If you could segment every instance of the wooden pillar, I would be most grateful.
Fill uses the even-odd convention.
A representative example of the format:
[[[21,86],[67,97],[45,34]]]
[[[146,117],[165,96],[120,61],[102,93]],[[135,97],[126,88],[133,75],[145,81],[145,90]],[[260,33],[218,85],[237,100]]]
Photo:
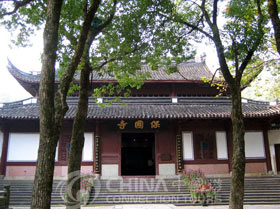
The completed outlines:
[[[184,168],[183,151],[182,133],[181,121],[177,121],[176,124],[175,130],[176,136],[176,160],[177,172],[180,173]]]
[[[4,130],[3,134],[4,138],[3,136],[3,142],[2,151],[1,160],[0,175],[4,175],[5,177],[6,171],[6,166],[7,158],[8,148],[9,132],[6,130]]]
[[[266,157],[266,163],[268,173],[270,171],[272,171],[271,158],[269,146],[268,131],[266,128],[263,132],[264,138],[265,153]]]
[[[176,135],[176,147],[177,163],[177,168],[179,173],[182,172],[182,171],[184,168],[183,156],[182,141],[182,135],[180,134],[181,135]]]
[[[96,174],[100,174],[101,172],[101,161],[100,157],[101,155],[100,150],[101,146],[100,129],[100,125],[99,120],[96,124],[96,130],[94,144],[94,173]]]

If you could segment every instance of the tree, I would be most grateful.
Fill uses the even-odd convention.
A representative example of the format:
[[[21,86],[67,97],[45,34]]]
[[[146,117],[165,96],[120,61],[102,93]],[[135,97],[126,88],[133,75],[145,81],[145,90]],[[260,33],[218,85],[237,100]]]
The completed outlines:
[[[249,66],[253,66],[258,57],[256,53],[262,49],[262,44],[264,39],[265,29],[264,25],[266,21],[262,11],[262,4],[260,0],[252,1],[254,0],[247,1],[233,0],[227,3],[223,16],[225,23],[223,26],[218,25],[220,16],[218,11],[224,8],[218,6],[219,0],[209,1],[203,0],[198,2],[188,1],[179,1],[175,2],[177,7],[173,20],[183,25],[181,26],[190,30],[189,33],[193,33],[209,39],[215,46],[220,65],[220,69],[231,93],[232,101],[232,110],[231,115],[233,139],[232,174],[230,200],[230,209],[239,209],[243,208],[244,187],[245,162],[244,131],[244,124],[242,110],[241,93],[241,89],[242,78]]]
[[[95,0],[90,3],[86,0],[82,1],[69,0],[63,4],[63,0],[33,1],[14,2],[14,10],[7,12],[11,5],[2,8],[0,16],[12,15],[11,19],[1,21],[9,30],[19,30],[18,38],[15,43],[25,45],[31,32],[45,22],[44,37],[44,47],[40,87],[40,139],[35,179],[34,183],[31,208],[50,208],[55,153],[60,134],[64,116],[68,109],[66,99],[77,68],[82,69],[81,76],[81,87],[79,103],[79,110],[87,105],[88,72],[93,69],[103,70],[107,73],[115,75],[121,84],[116,89],[119,93],[127,87],[135,87],[139,88],[146,75],[137,75],[136,70],[141,68],[141,60],[145,59],[155,69],[161,62],[170,64],[172,56],[162,61],[163,55],[170,54],[178,60],[185,59],[184,53],[181,57],[173,56],[185,50],[181,44],[174,47],[177,39],[186,40],[176,29],[177,25],[172,25],[166,21],[167,18],[160,19],[157,17],[159,10],[167,15],[170,10],[169,1],[158,1],[119,1],[118,15],[114,17],[116,2]],[[74,124],[72,142],[77,144],[77,151],[74,144],[71,149],[69,172],[78,168],[80,163],[80,155],[83,145],[83,131],[86,113],[78,111]],[[60,84],[58,89],[55,88],[55,65],[57,60],[60,65]],[[97,94],[111,89],[110,84],[108,88],[100,89]],[[99,33],[106,27],[109,32],[105,33]],[[94,56],[89,59],[89,49]],[[91,44],[93,40],[95,45],[91,49]],[[107,68],[101,68],[107,63]],[[74,188],[79,189],[78,183]],[[91,31],[92,24],[95,29]],[[102,19],[107,20],[102,23]]]
[[[276,43],[276,47],[279,54],[280,56],[280,21],[278,13],[278,8],[277,1],[275,0],[268,0],[268,9],[271,21],[273,26],[275,39]]]
[[[54,162],[55,152],[61,129],[64,116],[68,109],[66,101],[67,93],[75,71],[79,63],[84,50],[85,44],[92,20],[96,13],[100,3],[100,1],[94,1],[85,12],[85,17],[74,53],[70,62],[62,76],[60,87],[56,93],[54,88],[55,76],[55,66],[58,35],[58,31],[62,2],[61,0],[59,2],[49,0],[47,10],[47,18],[44,33],[44,45],[43,60],[40,85],[40,139],[37,162],[33,190],[31,208],[50,208],[51,195],[53,178]],[[48,39],[53,36],[53,39]],[[51,45],[53,48],[49,48]]]
[[[113,18],[113,22],[102,32],[102,36],[90,52],[91,43],[94,36],[89,33],[86,53],[84,53],[81,70],[80,78],[79,101],[77,113],[73,125],[69,159],[68,176],[68,183],[69,187],[73,179],[71,174],[74,172],[80,172],[81,161],[84,139],[84,129],[87,112],[89,85],[89,73],[94,70],[100,73],[103,71],[117,77],[119,85],[112,85],[104,86],[99,89],[95,89],[95,96],[101,96],[105,94],[112,96],[119,94],[125,95],[129,93],[130,88],[140,88],[147,75],[142,75],[137,72],[143,63],[150,63],[158,66],[161,63],[167,63],[171,61],[171,58],[164,58],[162,54],[171,53],[176,59],[186,59],[182,45],[178,44],[178,49],[171,51],[174,46],[174,40],[178,39],[181,34],[176,31],[177,25],[165,24],[166,18],[162,19],[157,19],[158,13],[161,12],[167,14],[172,11],[169,6],[168,1],[130,1],[130,4],[126,1],[119,1],[121,10],[118,15]],[[68,189],[68,203],[69,207],[80,205],[77,195],[80,188],[80,181],[75,181],[74,185]],[[170,40],[163,37],[170,36]],[[175,55],[181,54],[180,58]]]
[[[52,170],[54,169],[54,162],[57,142],[56,137],[57,137],[56,128],[52,126],[55,124],[54,105],[54,89],[55,69],[56,55],[58,39],[58,31],[61,9],[63,2],[62,0],[53,1],[49,1],[48,6],[46,23],[44,33],[44,49],[42,63],[40,86],[40,138],[37,161],[35,178],[34,182],[31,208],[50,208],[51,197],[53,178]]]
[[[15,1],[15,8],[12,13],[6,12],[5,7],[2,11],[2,16],[9,14],[14,14],[12,20],[4,21],[4,24],[10,27],[14,26],[16,28],[21,24],[25,26],[23,22],[16,22],[20,15],[27,16],[26,25],[30,24],[34,27],[39,25],[45,20],[41,17],[46,17],[46,22],[44,32],[44,48],[42,64],[40,87],[40,139],[37,162],[33,190],[31,208],[50,208],[51,196],[53,179],[54,161],[56,148],[60,133],[64,116],[68,108],[66,101],[66,97],[75,72],[79,64],[84,50],[85,44],[91,24],[92,20],[96,13],[100,4],[100,0],[93,1],[89,8],[87,8],[88,2],[84,0],[84,20],[78,34],[75,34],[78,40],[73,47],[73,53],[65,70],[62,74],[59,90],[55,92],[55,69],[56,57],[58,46],[63,40],[59,35],[60,17],[63,1],[61,0],[50,0],[47,5],[43,2],[26,1],[18,7]],[[21,30],[21,36],[26,35],[28,31],[22,27]],[[46,15],[40,16],[37,14],[43,14],[46,9]],[[22,10],[18,13],[16,13],[17,10]],[[22,39],[19,44],[23,44]],[[75,1],[72,1],[72,6]],[[25,7],[19,7],[28,5]]]
[[[273,83],[270,89],[268,90],[270,90],[269,99],[271,100],[275,100],[280,98],[280,77],[278,76],[273,82]]]

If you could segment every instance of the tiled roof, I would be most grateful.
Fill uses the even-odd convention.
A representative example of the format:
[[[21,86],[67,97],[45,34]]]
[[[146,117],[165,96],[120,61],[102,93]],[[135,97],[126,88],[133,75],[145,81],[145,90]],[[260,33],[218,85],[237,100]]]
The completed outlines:
[[[180,73],[176,73],[168,74],[166,73],[165,68],[161,68],[156,71],[152,71],[147,65],[143,65],[141,71],[142,73],[149,72],[152,77],[148,80],[165,81],[183,81],[187,80],[192,81],[201,81],[202,77],[208,78],[212,78],[213,75],[206,65],[205,63],[188,62],[186,63],[182,63],[177,66]],[[8,69],[11,74],[18,80],[24,81],[30,83],[40,83],[40,74],[36,74],[26,73],[20,70],[16,67],[8,60]],[[113,75],[105,74],[99,75],[95,70],[91,78],[94,81],[109,81],[116,80]],[[76,80],[79,80],[79,75],[76,75]],[[57,75],[56,77],[56,81],[59,82]]]
[[[173,80],[171,81],[177,80],[182,81],[189,80],[200,81],[202,77],[208,78],[212,78],[213,75],[206,65],[205,63],[201,63],[191,62],[189,63],[184,63],[177,65],[177,68],[180,73],[176,72],[177,73],[167,74],[165,68],[160,68],[156,71],[152,71],[148,66],[149,65],[143,65],[141,71],[143,73],[149,72],[151,76],[151,78],[147,80],[155,80],[160,81]],[[93,73],[93,80],[115,80],[115,78],[114,77],[107,74],[100,76],[98,74],[95,70]]]
[[[178,103],[172,103],[172,98],[133,98],[125,99],[126,105],[118,103],[102,108],[91,99],[90,98],[88,113],[88,119],[199,119],[222,118],[229,118],[231,110],[231,103],[229,98],[220,98],[186,97],[184,98],[178,98]],[[39,119],[39,103],[32,103],[24,105],[19,103],[15,103],[5,104],[0,110],[0,118],[13,119]],[[243,103],[243,113],[245,118],[263,118],[275,116],[280,116],[280,105],[270,106],[269,103],[261,102],[255,102],[248,99],[247,103]],[[68,99],[69,109],[65,117],[67,119],[73,119],[77,108],[77,98]]]

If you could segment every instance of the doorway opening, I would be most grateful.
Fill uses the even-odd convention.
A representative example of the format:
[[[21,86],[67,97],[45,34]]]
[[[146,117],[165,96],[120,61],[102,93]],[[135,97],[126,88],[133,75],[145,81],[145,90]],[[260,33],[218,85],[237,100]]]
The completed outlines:
[[[122,148],[121,152],[122,156],[121,169],[121,174],[125,176],[129,176],[134,175],[132,176],[149,175],[155,175],[155,138],[154,133],[122,133]]]

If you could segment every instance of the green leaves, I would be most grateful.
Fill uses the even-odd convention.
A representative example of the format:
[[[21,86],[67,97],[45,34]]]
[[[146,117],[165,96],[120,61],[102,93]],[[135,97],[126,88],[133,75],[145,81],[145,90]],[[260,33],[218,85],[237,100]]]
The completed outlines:
[[[11,11],[13,7],[14,9],[16,2],[11,5],[10,1],[8,4],[6,1],[0,2],[0,9],[1,7],[0,16],[0,24],[5,26],[13,35],[12,43],[16,45],[25,47],[29,45],[29,40],[37,31],[41,29],[44,23],[46,16],[46,1],[41,0],[37,1],[32,1],[28,4],[19,8],[17,12],[16,12],[10,16],[6,16],[1,18],[1,14],[3,14],[8,11]]]
[[[100,76],[105,75],[113,76],[117,78],[118,85],[109,85],[96,91],[95,95],[110,95],[119,94],[125,96],[129,94],[128,89],[133,88],[139,89],[144,82],[150,75],[146,72],[140,72],[142,65],[149,64],[154,71],[163,66],[170,66],[172,62],[179,63],[193,57],[194,51],[190,45],[184,31],[177,22],[171,21],[174,17],[174,5],[168,0],[119,0],[116,7],[115,15],[111,23],[101,31],[97,32],[97,26],[105,22],[110,16],[114,10],[113,0],[102,0],[94,19],[99,21],[93,24],[92,32],[94,39],[89,51],[89,59],[93,70],[97,71]],[[60,76],[68,66],[77,46],[85,13],[89,6],[87,0],[78,1],[74,0],[68,0],[64,2],[61,14],[59,30],[59,41],[57,53],[58,71]],[[45,0],[35,1],[21,8],[9,18],[3,19],[2,22],[8,28],[18,34],[18,38],[14,41],[17,45],[26,46],[32,34],[41,28],[44,24],[46,17],[46,1]],[[79,87],[73,86],[70,92],[77,91]],[[82,69],[80,65],[77,70]]]
[[[247,1],[237,0],[231,0],[227,6],[226,12],[223,13],[226,19],[226,23],[224,29],[227,35],[226,37],[230,40],[226,48],[227,52],[227,58],[230,60],[234,60],[237,53],[238,55],[239,63],[241,63],[245,58],[247,54],[254,46],[255,40],[259,39],[259,37],[263,37],[267,21],[267,18],[263,20],[263,16],[260,15],[258,11],[258,6],[256,1],[251,0]],[[261,45],[259,45],[258,49],[261,49]],[[238,51],[238,53],[235,52]]]

